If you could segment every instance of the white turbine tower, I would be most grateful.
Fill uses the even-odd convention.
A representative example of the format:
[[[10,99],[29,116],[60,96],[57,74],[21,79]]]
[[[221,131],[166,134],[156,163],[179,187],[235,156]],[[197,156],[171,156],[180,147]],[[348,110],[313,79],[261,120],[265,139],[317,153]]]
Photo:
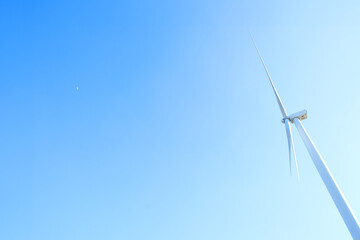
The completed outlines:
[[[350,233],[352,235],[353,239],[360,240],[360,226],[358,221],[356,217],[350,207],[348,203],[322,157],[306,130],[301,122],[301,120],[307,119],[307,111],[305,110],[289,115],[288,115],[282,102],[275,87],[267,69],[259,51],[254,40],[252,36],[251,37],[267,75],[274,92],[283,117],[282,121],[285,125],[287,135],[289,152],[290,171],[291,173],[291,157],[292,153],[291,149],[293,150],[295,165],[297,170],[298,178],[299,176],[297,164],[293,142],[292,138],[291,127],[290,122],[294,123],[311,157],[313,162],[325,185]]]

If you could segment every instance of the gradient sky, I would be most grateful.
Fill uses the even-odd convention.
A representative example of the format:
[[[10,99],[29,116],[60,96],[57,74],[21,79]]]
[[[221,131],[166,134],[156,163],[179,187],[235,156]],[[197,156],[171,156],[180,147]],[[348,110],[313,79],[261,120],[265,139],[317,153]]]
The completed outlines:
[[[295,128],[293,128],[301,180],[289,174],[286,135],[278,106],[249,34],[253,34],[288,113],[308,109],[308,118],[303,123],[323,156],[356,215],[360,218],[360,162],[359,158],[360,142],[360,83],[359,79],[360,5],[358,1],[333,4],[327,1],[216,1],[180,1],[38,1],[0,1],[0,192],[0,239],[68,240],[119,239],[133,240],[303,239],[352,239],[314,166]]]

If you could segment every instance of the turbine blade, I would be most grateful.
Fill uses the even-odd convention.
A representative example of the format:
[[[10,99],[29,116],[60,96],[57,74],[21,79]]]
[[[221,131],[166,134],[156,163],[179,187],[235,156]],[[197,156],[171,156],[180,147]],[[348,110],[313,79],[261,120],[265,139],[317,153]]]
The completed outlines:
[[[288,141],[289,155],[290,173],[291,175],[291,156],[293,152],[294,158],[295,166],[297,173],[298,180],[300,180],[298,168],[298,164],[297,162],[295,150],[293,141],[292,134],[291,126],[289,120],[290,119],[285,119],[285,124],[287,136]]]
[[[292,154],[291,149],[292,148],[291,141],[291,133],[289,121],[288,119],[285,119],[285,125],[287,137],[288,142],[289,156],[289,161],[290,171],[290,175],[292,175],[291,162],[291,152]]]
[[[250,35],[252,39],[254,45],[260,58],[267,75],[273,89],[274,93],[275,93],[278,104],[283,117],[287,117],[287,114],[284,106],[276,89],[268,71],[262,57],[258,48],[253,37],[250,32]]]

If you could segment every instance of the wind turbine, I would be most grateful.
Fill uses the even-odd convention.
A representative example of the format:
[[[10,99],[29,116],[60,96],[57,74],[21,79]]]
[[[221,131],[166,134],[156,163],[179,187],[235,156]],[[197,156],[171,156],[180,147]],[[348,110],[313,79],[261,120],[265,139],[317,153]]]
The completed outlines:
[[[350,233],[355,240],[360,240],[360,226],[358,221],[346,199],[331,173],[325,162],[303,125],[301,121],[307,118],[307,111],[305,110],[289,115],[288,115],[277,91],[272,80],[255,42],[251,34],[251,37],[262,63],[267,75],[274,92],[283,117],[282,121],[285,125],[287,135],[289,152],[290,171],[291,173],[291,156],[293,150],[295,164],[297,172],[299,178],[298,170],[293,141],[292,139],[291,124],[289,123],[294,123],[314,164],[337,208]]]

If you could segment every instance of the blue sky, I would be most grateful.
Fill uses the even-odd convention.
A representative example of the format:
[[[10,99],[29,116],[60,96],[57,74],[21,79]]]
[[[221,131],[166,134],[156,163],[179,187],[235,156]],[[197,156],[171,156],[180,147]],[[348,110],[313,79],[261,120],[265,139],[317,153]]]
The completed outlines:
[[[359,76],[360,6],[357,1],[332,4],[327,1],[275,2],[235,1],[65,1],[59,3],[44,1],[1,1],[0,6],[0,123],[1,127],[0,140],[0,239],[87,239],[188,239],[347,239],[351,238],[297,133],[293,127],[301,180],[289,174],[286,136],[279,109],[249,34],[249,29],[254,36],[289,114],[306,108],[310,117],[303,123],[323,156],[356,215],[360,216],[359,170],[360,120]]]

